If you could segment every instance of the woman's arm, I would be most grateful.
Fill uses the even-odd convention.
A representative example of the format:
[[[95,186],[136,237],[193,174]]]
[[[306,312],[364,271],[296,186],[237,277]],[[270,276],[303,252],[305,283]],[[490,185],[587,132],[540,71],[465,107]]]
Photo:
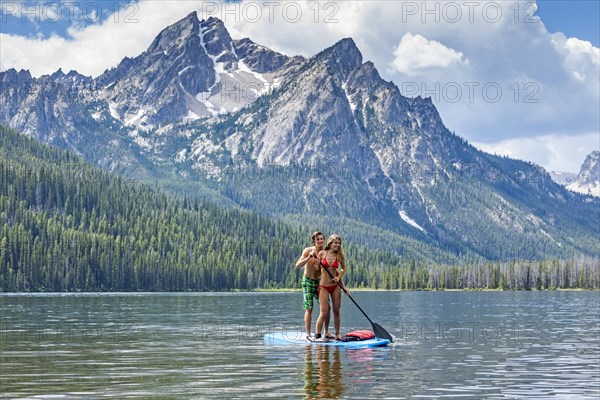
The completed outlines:
[[[337,278],[340,282],[343,276],[346,272],[346,268],[345,261],[340,261],[340,266],[339,271],[337,275]]]
[[[350,295],[350,291],[347,288],[345,284],[342,280],[342,276],[346,273],[346,266],[345,261],[341,261],[340,264],[339,272],[336,278],[337,280],[341,285],[343,289],[343,291],[346,295]]]

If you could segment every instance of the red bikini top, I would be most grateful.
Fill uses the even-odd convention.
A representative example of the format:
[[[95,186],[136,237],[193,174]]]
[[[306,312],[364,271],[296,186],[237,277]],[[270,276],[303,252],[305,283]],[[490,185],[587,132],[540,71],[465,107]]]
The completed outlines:
[[[327,255],[326,255],[323,260],[322,263],[323,266],[328,267],[329,267],[337,269],[339,266],[339,264],[337,258],[336,259],[334,263],[330,266],[329,265],[327,261]]]

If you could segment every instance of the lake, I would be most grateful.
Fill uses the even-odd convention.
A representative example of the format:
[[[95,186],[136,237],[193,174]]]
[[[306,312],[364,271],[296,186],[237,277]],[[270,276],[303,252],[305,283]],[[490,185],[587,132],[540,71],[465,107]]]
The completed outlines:
[[[216,293],[0,294],[0,398],[176,398],[331,398],[360,399],[453,398],[494,399],[551,398],[600,399],[600,293],[579,291],[527,292],[381,292],[355,291],[353,297],[366,313],[395,337],[397,342],[387,348],[351,350],[318,346],[274,346],[263,342],[263,335],[269,331],[303,329],[302,296],[300,292]],[[342,333],[357,328],[370,328],[369,322],[348,299],[344,297],[342,308]]]

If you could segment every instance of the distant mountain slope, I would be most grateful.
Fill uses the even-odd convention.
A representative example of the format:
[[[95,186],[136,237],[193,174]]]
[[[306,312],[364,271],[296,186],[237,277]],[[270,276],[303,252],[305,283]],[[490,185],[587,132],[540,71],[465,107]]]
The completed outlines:
[[[600,197],[600,151],[596,150],[588,155],[581,167],[580,171],[575,180],[566,186],[568,189],[580,193],[592,195],[596,197]]]
[[[75,155],[40,143],[0,125],[0,291],[82,291],[215,290],[296,287],[301,273],[293,266],[305,245],[309,245],[309,228],[300,230],[282,222],[275,222],[254,213],[235,210],[224,210],[216,205],[170,194],[126,181],[88,164]],[[348,259],[353,269],[346,279],[350,285],[373,285],[375,275],[382,279],[393,272],[398,274],[411,264],[426,265],[433,259],[415,252],[401,257],[392,252],[374,250],[345,241]],[[418,242],[409,241],[405,245],[417,250]],[[450,254],[438,254],[439,258],[451,258]]]
[[[288,279],[296,280],[292,268],[280,268],[297,255],[306,236],[254,214],[232,210],[225,211],[213,205],[167,194],[127,182],[89,165],[73,154],[42,145],[0,126],[0,223],[0,282],[2,290],[46,290],[57,291],[88,290],[212,290],[280,285]],[[280,246],[277,253],[270,251],[274,242]],[[291,244],[283,246],[283,240]]]
[[[568,172],[556,171],[550,171],[549,173],[552,179],[557,183],[561,185],[565,186],[575,181],[577,177],[577,173]]]
[[[596,150],[588,155],[581,166],[579,173],[564,172],[554,171],[550,172],[551,178],[557,183],[574,192],[600,197],[600,151]]]
[[[73,73],[32,78],[28,72],[11,70],[0,73],[0,120],[41,141],[74,150],[101,167],[143,180],[156,180],[174,189],[205,196],[299,224],[305,221],[328,221],[332,229],[345,228],[349,240],[399,254],[412,253],[412,257],[453,261],[461,257],[498,260],[564,258],[577,254],[600,255],[597,245],[600,200],[575,194],[555,183],[544,169],[530,163],[494,156],[479,151],[446,128],[431,99],[403,97],[395,84],[382,80],[372,62],[365,62],[353,39],[346,38],[310,58],[288,57],[246,40],[233,40],[222,22],[215,18],[199,21],[194,12],[161,32],[147,50],[135,58],[125,58],[118,66],[93,79]]]

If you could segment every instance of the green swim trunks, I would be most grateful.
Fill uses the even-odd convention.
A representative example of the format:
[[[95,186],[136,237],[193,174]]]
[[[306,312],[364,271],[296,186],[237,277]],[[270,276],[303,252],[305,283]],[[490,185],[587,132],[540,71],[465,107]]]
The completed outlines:
[[[316,299],[318,303],[318,289],[319,281],[306,277],[304,274],[301,281],[301,285],[303,289],[303,297],[304,299],[303,306],[305,310],[308,309],[313,310],[313,299],[317,298]]]

